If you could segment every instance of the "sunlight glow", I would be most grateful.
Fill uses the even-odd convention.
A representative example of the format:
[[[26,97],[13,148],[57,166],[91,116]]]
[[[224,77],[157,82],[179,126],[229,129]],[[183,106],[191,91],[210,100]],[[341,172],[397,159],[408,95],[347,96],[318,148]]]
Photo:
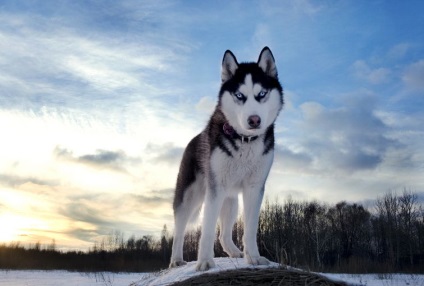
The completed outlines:
[[[0,230],[1,228],[0,237],[0,242],[18,241],[20,236],[27,235],[27,229],[39,228],[44,225],[42,222],[35,219],[16,215],[7,213],[0,216]]]

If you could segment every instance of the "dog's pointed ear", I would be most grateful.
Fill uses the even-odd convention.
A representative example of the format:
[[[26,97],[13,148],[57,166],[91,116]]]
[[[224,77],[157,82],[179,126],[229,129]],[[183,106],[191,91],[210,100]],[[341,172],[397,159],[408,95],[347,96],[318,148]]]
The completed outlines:
[[[238,63],[236,58],[233,53],[229,50],[227,50],[224,54],[223,60],[222,63],[222,67],[221,76],[222,82],[224,82],[228,80],[232,77],[233,77],[238,67]]]
[[[278,75],[277,70],[275,63],[275,61],[271,51],[268,47],[264,47],[261,52],[259,56],[258,61],[257,63],[262,70],[268,75],[272,77],[277,78]]]

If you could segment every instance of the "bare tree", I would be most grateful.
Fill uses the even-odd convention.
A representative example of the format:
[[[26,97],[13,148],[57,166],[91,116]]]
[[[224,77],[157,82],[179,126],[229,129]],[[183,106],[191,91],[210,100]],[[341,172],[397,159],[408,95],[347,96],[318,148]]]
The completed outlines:
[[[417,195],[408,190],[404,189],[403,194],[399,198],[399,206],[400,210],[399,214],[400,218],[400,225],[403,231],[404,235],[404,241],[408,248],[409,260],[411,267],[413,264],[413,257],[414,253],[413,250],[415,247],[415,243],[416,239],[414,231],[414,222],[418,219],[419,215],[419,208],[417,203],[418,199]]]

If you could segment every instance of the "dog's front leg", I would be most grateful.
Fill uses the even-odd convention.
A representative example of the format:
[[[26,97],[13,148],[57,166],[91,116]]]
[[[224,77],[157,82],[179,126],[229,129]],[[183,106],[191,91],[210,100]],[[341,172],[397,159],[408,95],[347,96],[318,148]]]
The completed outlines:
[[[209,189],[206,194],[204,209],[204,213],[201,236],[199,246],[198,259],[196,267],[196,271],[205,271],[211,268],[215,267],[214,259],[214,246],[216,226],[217,221],[219,213],[221,209],[223,201],[223,197],[222,192],[220,192],[214,188],[215,189]]]
[[[244,233],[243,237],[244,251],[244,256],[248,264],[257,265],[266,265],[270,263],[265,257],[260,256],[258,249],[257,242],[257,234],[259,219],[260,208],[263,196],[264,190],[264,185],[260,186],[251,186],[243,190],[244,216]]]

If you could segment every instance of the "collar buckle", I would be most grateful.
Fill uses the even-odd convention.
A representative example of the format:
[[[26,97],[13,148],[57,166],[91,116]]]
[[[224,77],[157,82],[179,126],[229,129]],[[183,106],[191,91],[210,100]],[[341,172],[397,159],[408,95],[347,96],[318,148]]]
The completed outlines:
[[[247,142],[245,143],[250,143],[250,142],[255,140],[259,137],[257,136],[246,136],[238,134],[232,126],[227,122],[225,122],[223,126],[223,133],[227,135],[234,139],[240,139],[242,143]]]

